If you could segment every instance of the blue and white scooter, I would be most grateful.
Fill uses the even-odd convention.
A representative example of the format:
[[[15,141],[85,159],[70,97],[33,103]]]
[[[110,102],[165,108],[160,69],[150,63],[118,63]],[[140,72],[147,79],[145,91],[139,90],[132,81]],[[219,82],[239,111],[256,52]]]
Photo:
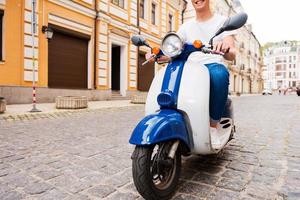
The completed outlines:
[[[212,38],[210,46],[205,46],[199,41],[195,41],[194,44],[184,44],[180,37],[175,33],[168,33],[162,41],[161,49],[151,48],[144,39],[140,36],[134,36],[132,39],[133,44],[137,46],[146,46],[150,47],[156,58],[162,55],[170,56],[171,60],[167,67],[162,69],[156,74],[149,91],[146,103],[146,116],[135,128],[130,139],[130,143],[136,146],[132,155],[133,169],[133,177],[134,183],[139,193],[147,200],[159,200],[171,198],[176,189],[180,175],[181,165],[181,155],[187,156],[193,154],[199,155],[216,154],[229,142],[234,132],[234,126],[230,102],[229,100],[226,111],[218,126],[218,135],[211,135],[209,121],[209,102],[210,80],[208,69],[201,63],[189,58],[190,54],[197,51],[205,53],[212,54]],[[225,31],[235,30],[243,26],[247,20],[247,14],[241,13],[228,19],[220,30],[216,33],[215,37]]]

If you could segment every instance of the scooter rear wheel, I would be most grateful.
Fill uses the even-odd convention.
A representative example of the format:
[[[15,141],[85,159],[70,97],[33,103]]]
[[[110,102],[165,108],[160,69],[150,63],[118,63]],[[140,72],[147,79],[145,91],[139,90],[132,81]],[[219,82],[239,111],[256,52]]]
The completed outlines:
[[[132,166],[133,177],[134,183],[139,193],[147,200],[161,200],[170,199],[173,195],[176,189],[179,179],[181,167],[181,157],[180,148],[177,149],[174,159],[168,158],[168,154],[170,149],[172,145],[172,141],[167,143],[163,143],[151,146],[137,146],[135,149],[132,160],[133,168]]]

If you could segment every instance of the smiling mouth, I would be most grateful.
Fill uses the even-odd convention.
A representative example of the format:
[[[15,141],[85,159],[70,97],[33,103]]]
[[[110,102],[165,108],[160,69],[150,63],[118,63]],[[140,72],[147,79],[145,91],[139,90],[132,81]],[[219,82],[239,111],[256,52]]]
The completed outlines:
[[[205,0],[199,0],[194,2],[196,3],[194,4],[198,5],[205,2]]]

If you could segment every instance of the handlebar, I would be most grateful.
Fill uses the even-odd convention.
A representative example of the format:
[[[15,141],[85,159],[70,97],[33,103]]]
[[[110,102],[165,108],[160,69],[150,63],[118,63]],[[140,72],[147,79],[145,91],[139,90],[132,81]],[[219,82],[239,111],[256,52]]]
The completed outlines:
[[[218,53],[214,52],[211,48],[206,47],[202,47],[201,52],[209,54],[212,54],[224,56],[226,54],[222,52]]]
[[[185,47],[185,53],[183,54],[188,54],[187,56],[192,53],[198,51],[202,52],[206,54],[211,54],[224,56],[226,54],[222,52],[218,53],[212,50],[213,49],[209,46],[203,46],[200,48],[196,48],[192,45],[188,44]],[[151,57],[143,63],[142,62],[142,66],[146,65],[147,64],[153,59],[155,59],[156,62],[158,60],[156,59],[163,55],[161,51],[158,55],[152,55],[152,57]]]

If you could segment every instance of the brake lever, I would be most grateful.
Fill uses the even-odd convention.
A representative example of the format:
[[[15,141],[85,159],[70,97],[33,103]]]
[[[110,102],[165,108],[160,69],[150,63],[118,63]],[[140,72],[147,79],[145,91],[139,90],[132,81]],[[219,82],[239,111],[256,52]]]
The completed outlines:
[[[156,61],[156,55],[153,55],[153,56],[149,58],[149,59],[142,63],[142,67],[143,66],[147,64],[154,58]]]
[[[203,53],[212,54],[224,56],[226,54],[222,52],[218,53],[214,52],[211,48],[212,47],[202,47],[202,51]]]

